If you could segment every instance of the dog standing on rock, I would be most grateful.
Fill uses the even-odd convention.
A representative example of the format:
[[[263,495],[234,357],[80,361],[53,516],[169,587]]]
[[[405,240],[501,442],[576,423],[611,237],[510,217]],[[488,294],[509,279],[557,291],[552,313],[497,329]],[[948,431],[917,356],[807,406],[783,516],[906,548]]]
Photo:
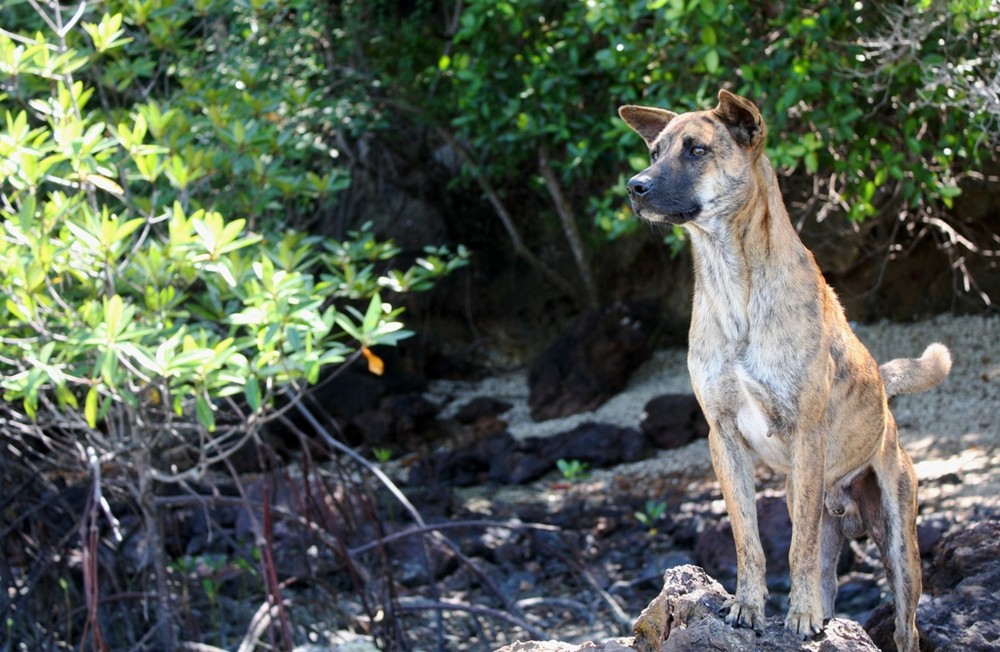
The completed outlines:
[[[692,245],[695,279],[688,361],[693,388],[710,425],[709,446],[734,533],[738,559],[737,589],[726,619],[732,625],[764,629],[765,560],[757,528],[753,453],[786,477],[787,502],[793,525],[790,555],[791,589],[785,627],[805,638],[821,633],[824,620],[832,616],[837,587],[836,564],[844,539],[868,532],[880,550],[895,601],[895,641],[899,652],[918,652],[915,614],[922,587],[916,532],[916,479],[912,462],[898,442],[897,429],[886,399],[890,396],[926,390],[943,380],[952,365],[947,347],[932,343],[921,358],[894,360],[880,367],[850,329],[840,304],[790,222],[773,168],[764,153],[766,126],[756,105],[723,89],[716,109],[679,115],[659,108],[624,106],[618,110],[623,120],[642,137],[650,149],[651,165],[627,182],[634,213],[649,222],[684,226]]]

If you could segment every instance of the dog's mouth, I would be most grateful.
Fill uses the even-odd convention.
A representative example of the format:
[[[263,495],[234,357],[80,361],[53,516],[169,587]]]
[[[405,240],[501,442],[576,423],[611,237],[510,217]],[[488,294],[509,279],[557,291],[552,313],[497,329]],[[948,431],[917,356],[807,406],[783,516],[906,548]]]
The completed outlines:
[[[696,205],[688,209],[680,210],[665,211],[654,209],[648,206],[639,206],[633,205],[634,212],[641,218],[650,222],[663,222],[675,225],[679,225],[694,220],[700,213],[703,207]]]

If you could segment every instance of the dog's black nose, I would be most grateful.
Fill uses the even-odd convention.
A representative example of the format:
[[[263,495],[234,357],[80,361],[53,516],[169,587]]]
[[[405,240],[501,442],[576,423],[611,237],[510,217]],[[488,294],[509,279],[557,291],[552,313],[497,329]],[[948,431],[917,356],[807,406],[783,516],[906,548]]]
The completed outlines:
[[[627,190],[631,198],[638,198],[648,193],[652,186],[652,180],[644,175],[637,175],[627,182]]]

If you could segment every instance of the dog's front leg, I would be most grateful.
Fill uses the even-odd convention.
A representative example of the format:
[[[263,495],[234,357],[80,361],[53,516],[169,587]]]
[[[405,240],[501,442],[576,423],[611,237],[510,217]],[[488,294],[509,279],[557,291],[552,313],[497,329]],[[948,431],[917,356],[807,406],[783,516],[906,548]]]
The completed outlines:
[[[786,628],[805,638],[819,634],[823,628],[824,611],[821,590],[821,576],[822,522],[824,507],[825,434],[814,432],[800,432],[795,435],[791,468],[786,480],[786,495],[793,528],[789,559],[791,578],[791,591],[789,599],[789,609],[785,622]]]
[[[713,464],[716,471],[732,526],[737,555],[737,586],[735,598],[724,606],[730,609],[725,621],[731,625],[747,627],[761,633],[765,627],[764,606],[767,595],[765,579],[765,558],[759,536],[754,485],[754,462],[750,451],[743,439],[737,433],[734,419],[723,419],[713,425],[708,436]]]

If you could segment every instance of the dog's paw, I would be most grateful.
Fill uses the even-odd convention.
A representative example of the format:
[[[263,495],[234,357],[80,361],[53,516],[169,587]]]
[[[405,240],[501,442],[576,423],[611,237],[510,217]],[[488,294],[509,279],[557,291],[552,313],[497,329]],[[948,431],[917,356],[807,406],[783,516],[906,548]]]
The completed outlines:
[[[729,610],[725,618],[726,623],[735,627],[744,627],[752,629],[759,634],[764,631],[765,621],[763,604],[757,606],[732,598],[723,604],[723,611]]]
[[[823,631],[823,619],[821,613],[791,612],[787,616],[785,622],[785,627],[789,630],[805,639],[810,638],[819,634]]]

